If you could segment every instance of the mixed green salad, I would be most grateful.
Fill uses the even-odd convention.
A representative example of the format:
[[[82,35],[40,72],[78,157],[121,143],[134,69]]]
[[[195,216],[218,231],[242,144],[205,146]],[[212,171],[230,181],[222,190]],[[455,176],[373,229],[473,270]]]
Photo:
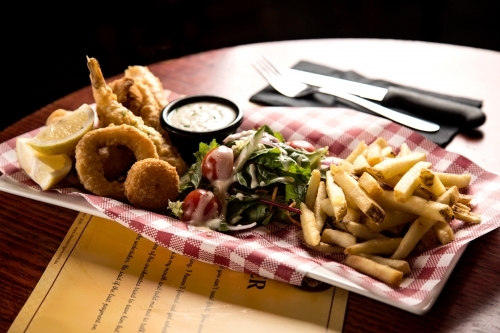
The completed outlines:
[[[322,160],[328,153],[327,147],[316,149],[310,144],[304,141],[296,141],[286,142],[281,134],[274,132],[267,125],[255,130],[241,132],[227,137],[221,145],[215,141],[199,144],[199,151],[195,153],[196,161],[181,179],[179,201],[170,203],[170,209],[180,219],[198,225],[202,224],[221,231],[244,229],[258,225],[265,225],[272,221],[289,222],[291,218],[298,218],[300,211],[292,206],[299,206],[305,197],[312,170],[319,168]]]

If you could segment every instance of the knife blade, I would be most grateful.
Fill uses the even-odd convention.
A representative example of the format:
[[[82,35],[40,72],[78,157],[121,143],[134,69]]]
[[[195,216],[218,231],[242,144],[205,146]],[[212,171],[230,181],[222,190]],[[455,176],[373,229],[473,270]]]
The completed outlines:
[[[278,67],[278,70],[284,75],[312,86],[323,88],[330,88],[338,89],[357,96],[379,102],[382,105],[388,107],[399,107],[410,112],[444,123],[455,125],[464,128],[474,128],[483,124],[486,120],[486,116],[480,108],[437,97],[398,87],[392,86],[385,88],[314,73],[283,67]]]

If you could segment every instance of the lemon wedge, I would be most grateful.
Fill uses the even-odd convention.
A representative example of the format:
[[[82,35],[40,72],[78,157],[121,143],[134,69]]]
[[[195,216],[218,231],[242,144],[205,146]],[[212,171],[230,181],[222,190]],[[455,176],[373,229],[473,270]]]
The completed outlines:
[[[40,131],[29,143],[33,149],[45,155],[69,154],[74,151],[78,142],[83,136],[93,128],[95,116],[92,108],[88,104],[83,104],[79,108],[60,119],[54,123],[49,125]]]
[[[72,162],[69,156],[65,154],[49,155],[45,155],[38,152],[31,147],[30,142],[33,139],[25,138],[18,138],[16,141],[16,152],[19,164],[32,179],[44,190],[49,189],[63,179],[69,172],[72,166]]]

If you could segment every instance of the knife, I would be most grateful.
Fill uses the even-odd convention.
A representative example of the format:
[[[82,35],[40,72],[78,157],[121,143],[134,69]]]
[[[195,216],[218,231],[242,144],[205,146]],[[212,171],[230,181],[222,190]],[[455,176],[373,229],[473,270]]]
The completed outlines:
[[[388,107],[399,107],[405,110],[424,116],[431,119],[465,128],[474,128],[480,126],[486,121],[486,117],[480,108],[417,92],[411,90],[393,86],[385,88],[332,77],[324,75],[282,67],[277,68],[282,74],[290,77],[312,86],[323,88],[329,87],[341,90],[354,95],[368,99],[380,102],[381,105]]]

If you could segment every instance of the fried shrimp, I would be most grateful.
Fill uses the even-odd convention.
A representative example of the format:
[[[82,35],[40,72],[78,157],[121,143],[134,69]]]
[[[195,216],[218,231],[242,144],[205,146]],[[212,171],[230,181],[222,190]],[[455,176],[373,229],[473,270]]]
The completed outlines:
[[[119,102],[137,116],[140,116],[143,120],[145,125],[152,127],[156,130],[165,138],[167,142],[170,142],[168,135],[161,126],[159,120],[162,107],[158,103],[149,87],[137,78],[124,77],[114,81],[109,84],[113,92],[117,97],[117,101]]]
[[[89,132],[83,136],[76,146],[76,161],[75,165],[80,181],[85,189],[97,195],[109,197],[119,200],[127,199],[124,193],[124,184],[117,181],[108,181],[105,177],[99,149],[112,146],[125,146],[133,152],[137,161],[149,158],[159,158],[154,145],[147,135],[134,127],[127,125],[122,125],[97,129]]]
[[[131,111],[137,116],[140,116],[140,112],[142,107],[144,103],[144,97],[140,89],[138,88],[133,79],[125,77],[112,81],[109,85],[113,92],[117,97],[117,101]]]
[[[162,160],[150,158],[135,162],[128,173],[124,184],[125,194],[130,203],[139,208],[150,210],[161,210],[167,208],[169,200],[173,200],[177,197],[179,189],[179,178],[175,168],[168,163]]]
[[[139,82],[145,85],[149,88],[153,95],[160,108],[162,108],[167,104],[168,104],[163,87],[160,81],[147,67],[143,66],[129,66],[127,70],[125,70],[125,75],[126,77],[134,79],[134,81]]]
[[[140,91],[143,98],[143,104],[139,112],[141,117],[146,125],[151,127],[158,131],[163,136],[168,139],[168,135],[162,128],[160,124],[160,118],[161,108],[154,97],[148,86],[140,82],[135,82],[134,86]]]
[[[117,97],[106,83],[99,65],[95,58],[88,58],[88,67],[90,71],[90,76],[94,98],[96,103],[96,110],[100,121],[106,126],[112,123],[117,125],[122,124],[130,125],[135,127],[148,135],[155,145],[159,158],[166,161],[176,168],[179,175],[184,174],[187,170],[187,166],[180,156],[175,147],[165,140],[165,139],[158,130],[146,125],[141,117],[135,115],[118,101]]]

